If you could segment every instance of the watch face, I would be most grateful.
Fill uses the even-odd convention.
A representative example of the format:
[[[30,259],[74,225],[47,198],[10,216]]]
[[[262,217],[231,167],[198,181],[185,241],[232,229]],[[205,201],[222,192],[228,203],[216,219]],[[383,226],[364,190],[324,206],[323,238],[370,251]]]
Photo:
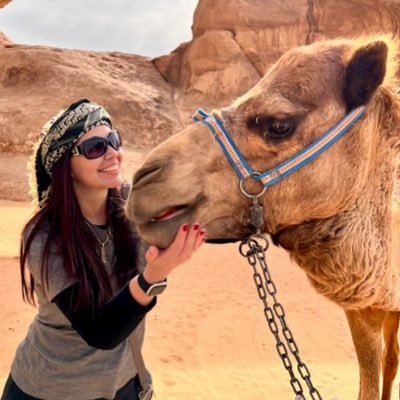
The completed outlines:
[[[147,295],[151,295],[152,296],[160,294],[164,291],[167,286],[167,283],[165,282],[158,282],[160,283],[156,283],[151,286],[146,293]]]

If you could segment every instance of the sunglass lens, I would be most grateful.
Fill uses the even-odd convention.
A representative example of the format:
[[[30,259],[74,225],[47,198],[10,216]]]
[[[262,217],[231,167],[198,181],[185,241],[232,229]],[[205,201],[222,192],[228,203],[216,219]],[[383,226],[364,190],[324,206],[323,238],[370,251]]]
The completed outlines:
[[[101,137],[93,137],[83,142],[78,146],[77,146],[81,153],[88,159],[94,159],[103,156],[107,151],[108,145],[112,146],[115,150],[119,150],[122,146],[122,142],[119,133],[116,131],[111,131],[106,139]]]
[[[88,159],[92,159],[100,157],[106,153],[108,144],[106,140],[101,138],[93,138],[96,139],[91,142],[88,141],[83,143],[83,150],[84,154]]]
[[[118,131],[111,131],[108,138],[108,142],[115,150],[119,150],[121,148],[122,144],[121,138]]]

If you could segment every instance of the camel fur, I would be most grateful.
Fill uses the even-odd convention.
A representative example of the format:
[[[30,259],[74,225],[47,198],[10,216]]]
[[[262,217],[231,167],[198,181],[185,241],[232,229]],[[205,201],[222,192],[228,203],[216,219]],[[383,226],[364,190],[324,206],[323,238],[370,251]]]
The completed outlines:
[[[227,107],[214,111],[222,121],[246,160],[254,171],[265,171],[291,157],[318,138],[352,109],[365,105],[365,115],[340,140],[310,163],[266,190],[262,198],[265,222],[263,231],[271,235],[275,243],[285,248],[307,276],[311,284],[317,291],[343,308],[348,320],[358,359],[360,372],[359,400],[390,400],[393,381],[397,371],[399,350],[397,335],[400,311],[400,98],[396,95],[398,42],[387,36],[370,36],[361,38],[324,41],[288,51],[251,90]],[[142,168],[135,174],[126,213],[137,225],[144,239],[162,247],[169,245],[182,222],[200,222],[205,228],[210,239],[242,239],[252,232],[249,222],[250,200],[239,191],[238,178],[212,135],[203,124],[197,122],[175,135],[149,153]],[[260,184],[250,179],[246,182],[246,190],[253,193],[260,192]],[[380,392],[379,375],[383,373],[383,388]]]

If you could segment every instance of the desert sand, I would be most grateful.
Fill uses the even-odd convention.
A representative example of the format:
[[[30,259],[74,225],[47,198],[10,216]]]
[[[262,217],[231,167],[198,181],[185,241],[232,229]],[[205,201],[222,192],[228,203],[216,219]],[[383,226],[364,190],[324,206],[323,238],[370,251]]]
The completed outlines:
[[[275,351],[275,345],[264,318],[262,304],[257,295],[252,276],[252,270],[238,252],[236,244],[222,245],[206,244],[191,260],[173,273],[168,289],[159,299],[158,305],[147,317],[147,333],[144,351],[146,361],[153,374],[158,399],[170,400],[207,399],[229,400],[294,399],[287,375]],[[288,323],[299,347],[301,356],[310,369],[313,381],[324,399],[356,399],[358,383],[358,369],[349,331],[343,312],[335,305],[313,291],[299,267],[291,262],[287,254],[280,249],[272,247],[268,251],[267,256],[272,275],[278,287],[278,298],[286,309]],[[35,313],[34,308],[22,302],[19,287],[18,245],[19,233],[24,222],[31,212],[30,204],[0,200],[0,320],[0,389],[3,388],[16,347],[24,335]],[[398,381],[397,377],[392,399],[397,399]]]

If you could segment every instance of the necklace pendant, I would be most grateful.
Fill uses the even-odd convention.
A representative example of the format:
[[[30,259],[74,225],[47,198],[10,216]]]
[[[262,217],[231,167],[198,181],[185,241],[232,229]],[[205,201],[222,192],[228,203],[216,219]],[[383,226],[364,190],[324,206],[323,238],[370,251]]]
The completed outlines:
[[[103,245],[101,249],[101,258],[103,263],[106,263],[107,261],[106,253],[105,248],[105,246]]]

